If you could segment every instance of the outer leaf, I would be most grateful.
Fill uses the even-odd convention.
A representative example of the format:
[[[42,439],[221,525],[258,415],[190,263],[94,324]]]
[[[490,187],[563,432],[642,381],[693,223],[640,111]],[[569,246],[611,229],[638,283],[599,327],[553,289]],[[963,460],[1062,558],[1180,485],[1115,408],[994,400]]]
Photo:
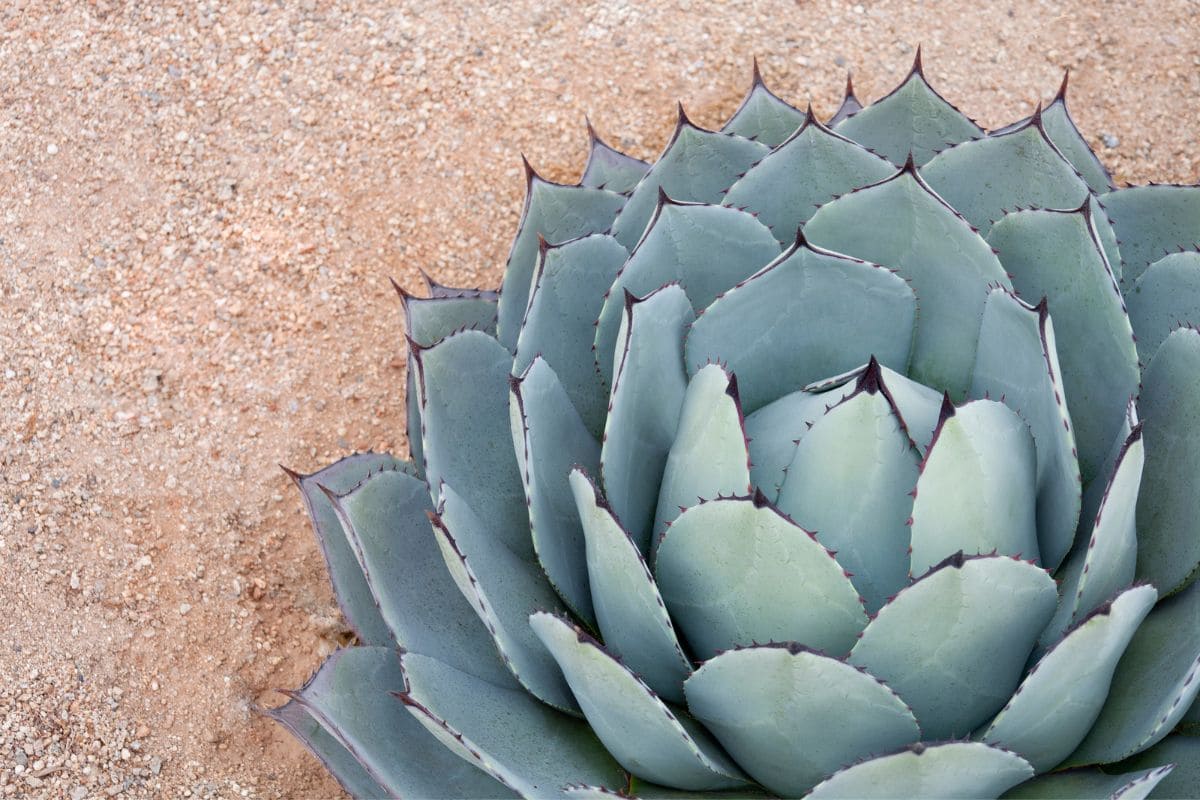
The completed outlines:
[[[1137,350],[1143,364],[1148,364],[1160,345],[1173,330],[1186,324],[1200,325],[1200,251],[1188,251],[1167,256],[1150,265],[1124,295],[1136,339]]]
[[[513,443],[521,464],[521,473],[529,509],[529,517],[535,553],[549,580],[570,608],[591,626],[595,624],[582,529],[568,483],[568,474],[573,465],[582,465],[593,472],[599,468],[600,447],[585,426],[556,375],[546,361],[538,356],[519,379],[513,378],[510,409]],[[415,649],[436,656],[431,650]]]
[[[1041,658],[1026,677],[1011,700],[990,724],[982,736],[983,741],[1002,746],[1021,755],[1039,772],[1048,771],[1065,759],[1084,738],[1100,713],[1107,697],[1118,661],[1157,598],[1157,592],[1151,586],[1140,586],[1127,590],[1097,610]]]
[[[921,313],[916,329],[910,372],[913,379],[934,388],[949,390],[955,398],[963,397],[968,386],[987,288],[992,285],[1011,286],[998,260],[981,238],[923,182],[910,163],[895,176],[877,184],[843,196],[822,207],[804,227],[808,240],[821,247],[891,267],[912,284]],[[866,113],[866,109],[843,124],[847,124]]]
[[[800,236],[792,248],[758,272],[719,297],[701,313],[688,334],[684,352],[690,371],[712,362],[722,362],[736,374],[745,408],[752,412],[808,383],[866,362],[870,357],[903,372],[909,361],[916,315],[916,298],[911,288],[898,275],[877,265],[814,248]]]
[[[948,146],[985,135],[980,128],[937,93],[924,78],[919,49],[912,70],[902,84],[885,97],[847,118],[836,126],[837,132],[886,157],[896,163],[902,163],[910,153],[918,165],[925,164],[938,152]]]
[[[303,475],[284,468],[300,490],[317,540],[325,559],[336,599],[348,624],[364,644],[383,646],[392,645],[392,637],[366,581],[354,550],[348,540],[332,503],[322,487],[335,493],[347,492],[371,474],[384,470],[401,468],[402,462],[386,454],[364,453],[343,458],[334,464],[310,475]]]
[[[1010,214],[996,224],[987,240],[999,251],[1001,261],[1012,276],[1017,291],[1026,298],[1046,297],[1060,347],[1063,386],[1079,449],[1079,459],[1084,482],[1095,476],[1122,422],[1127,400],[1136,393],[1139,375],[1132,329],[1119,291],[1099,244],[1092,214],[1085,205],[1072,212],[1033,210]]]
[[[778,497],[779,489],[785,479],[788,467],[794,457],[797,444],[817,420],[833,406],[850,394],[854,387],[842,384],[826,392],[797,391],[790,393],[746,416],[744,426],[749,443],[751,466],[750,472],[751,484],[774,502]]]
[[[593,437],[598,437],[603,429],[610,387],[594,369],[592,350],[594,333],[593,324],[602,307],[604,296],[628,254],[611,236],[593,235],[555,246],[546,245],[542,248],[534,278],[533,290],[518,341],[512,374],[520,375],[540,354],[553,369]]]
[[[605,189],[624,194],[632,190],[650,168],[650,164],[616,150],[601,139],[589,120],[587,126],[590,144],[588,157],[580,183],[585,186]]]
[[[1145,458],[1140,425],[1134,428],[1121,451],[1088,535],[1079,541],[1059,572],[1060,588],[1060,607],[1042,635],[1041,644],[1047,646],[1056,639],[1070,626],[1075,624],[1134,580],[1137,551],[1137,538],[1135,512]]]
[[[917,481],[911,520],[911,572],[918,575],[957,551],[970,554],[995,552],[1037,561],[1040,557],[1036,520],[1036,458],[1033,440],[1022,418],[1002,403],[977,399],[955,410],[948,402]]]
[[[1117,667],[1107,702],[1089,735],[1067,761],[1068,766],[1116,762],[1147,749],[1162,740],[1182,718],[1200,690],[1200,590],[1200,584],[1194,583],[1185,590],[1160,602],[1141,625]]]
[[[1080,519],[1080,529],[1076,538],[1076,547],[1080,544],[1080,539],[1087,536],[1111,477],[1115,470],[1118,458],[1123,451],[1126,441],[1138,423],[1138,417],[1135,398],[1131,397],[1127,403],[1125,413],[1117,436],[1110,445],[1102,468],[1095,478],[1085,484],[1082,501],[1082,507]]]
[[[812,800],[867,800],[873,798],[921,798],[931,800],[989,800],[1034,774],[1030,765],[1014,753],[975,742],[947,742],[929,745],[915,744],[900,752],[871,759],[842,770],[816,786],[806,798]]]
[[[748,493],[750,489],[748,444],[744,430],[737,380],[720,366],[712,364],[698,371],[690,381],[681,409],[679,422],[663,473],[651,543],[651,555],[655,552],[662,534],[683,509],[704,499]]]
[[[1200,472],[1200,330],[1185,328],[1172,333],[1160,347],[1146,371],[1139,400],[1139,409],[1145,420],[1146,461],[1142,489],[1138,496],[1137,517],[1138,546],[1137,577],[1155,584],[1164,595],[1173,593],[1195,579],[1200,563],[1200,492],[1196,492],[1196,477]]]
[[[768,226],[778,241],[785,246],[794,242],[797,229],[813,215],[819,207],[837,196],[885,178],[894,173],[895,168],[891,163],[827,128],[814,118],[810,108],[801,127],[782,144],[768,154],[730,187],[723,200],[724,205],[741,208],[757,215],[760,222]]]
[[[550,706],[572,713],[579,713],[574,699],[555,663],[542,646],[528,624],[529,614],[536,610],[565,611],[538,564],[513,554],[449,485],[443,487],[438,513],[431,516],[435,536],[447,568],[456,585],[491,633],[501,657],[522,687]]]
[[[751,87],[739,107],[721,130],[725,133],[735,134],[767,145],[774,148],[794,133],[804,120],[804,114],[771,92],[764,83],[755,59]]]
[[[611,402],[602,446],[601,471],[608,502],[643,554],[648,554],[661,477],[674,439],[688,380],[683,360],[683,334],[695,315],[682,288],[671,284],[639,300],[628,294],[619,335]]]
[[[499,296],[498,290],[466,287],[453,287],[439,283],[423,270],[420,270],[429,290],[430,298],[453,297],[475,297],[493,300],[497,300]]]
[[[819,542],[837,554],[837,561],[851,573],[854,586],[864,598],[867,612],[874,613],[907,583],[909,562],[909,532],[905,522],[912,508],[911,487],[916,483],[919,460],[876,361],[872,360],[858,380],[855,392],[824,415],[800,441],[780,493],[778,508],[806,529],[815,531]]]
[[[625,775],[604,749],[585,721],[558,713],[521,690],[501,688],[422,655],[407,652],[400,657],[407,688],[398,696],[413,716],[447,748],[525,798],[566,797],[565,787],[571,783],[585,783],[615,789],[625,786]]]
[[[638,777],[669,786],[698,791],[737,787],[745,784],[744,775],[702,728],[683,717],[678,717],[633,673],[613,658],[593,639],[571,623],[549,614],[539,613],[531,616],[531,626],[559,664],[594,732],[623,767]]]
[[[755,497],[714,500],[687,509],[670,527],[660,547],[655,571],[662,597],[698,658],[704,659],[733,646],[772,641],[794,642],[837,655],[847,653],[867,621],[860,596],[831,554],[810,534],[783,516],[759,493]]]
[[[852,82],[852,77],[848,72],[846,86],[842,102],[837,110],[827,123],[828,127],[832,128],[836,126],[845,119],[853,115],[862,110],[863,106],[855,94]]]
[[[681,201],[716,204],[725,190],[755,162],[769,151],[765,145],[731,134],[708,131],[692,125],[680,105],[677,126],[664,151],[637,186],[613,226],[612,233],[626,248],[632,250],[642,236],[656,210],[661,192]]]
[[[382,793],[359,795],[363,797],[436,797],[491,798],[510,795],[503,786],[459,758],[426,732],[405,710],[403,706],[388,697],[388,692],[403,689],[404,681],[395,652],[387,648],[357,647],[336,651],[302,690],[289,695],[356,760]],[[363,783],[355,789],[371,790],[370,783]]]
[[[439,502],[441,483],[453,485],[471,507],[486,509],[494,536],[522,557],[533,556],[523,488],[510,433],[508,391],[511,356],[498,341],[480,331],[466,331],[450,336],[428,349],[414,348],[424,436],[425,473],[435,505]]]
[[[768,230],[750,215],[735,209],[670,201],[664,195],[646,233],[619,272],[608,294],[595,331],[596,362],[605,378],[610,377],[626,291],[640,296],[677,281],[685,291],[694,309],[704,309],[720,294],[755,272],[779,255],[779,246]]]
[[[912,708],[926,740],[966,735],[997,712],[1011,696],[1021,678],[1027,658],[1039,634],[1053,612],[1056,604],[1055,582],[1042,570],[1025,562],[1001,556],[964,559],[960,554],[944,563],[898,594],[869,624],[847,660],[886,681]]]
[[[1002,218],[1007,211],[1019,208],[1076,208],[1089,197],[1088,187],[1050,140],[1043,127],[1040,110],[1026,125],[1007,132],[964,143],[939,154],[922,169],[922,175],[933,189],[986,236],[994,223]]]
[[[1042,775],[1013,789],[1002,796],[1004,800],[1114,800],[1143,800],[1151,795],[1160,782],[1172,772],[1174,766],[1168,765],[1135,772],[1112,775],[1093,769],[1077,769]]]
[[[711,730],[739,764],[766,787],[786,797],[799,796],[829,774],[865,756],[915,742],[921,734],[910,710],[886,685],[840,661],[801,648],[778,645],[728,651],[706,662],[685,684],[690,710]]]
[[[1071,548],[1077,527],[1081,504],[1081,478],[1075,452],[1075,441],[1060,385],[1061,375],[1053,326],[1045,302],[1034,309],[1002,288],[990,292],[984,312],[971,387],[971,396],[1000,399],[1020,414],[1029,426],[1036,447],[1037,465],[1037,526],[1039,549],[1043,563],[1048,569],[1055,570]]]
[[[1043,126],[1052,141],[1084,179],[1092,191],[1099,194],[1109,191],[1115,188],[1110,174],[1091,148],[1076,126],[1068,110],[1067,102],[1068,74],[1064,74],[1064,78],[1057,94],[1051,103],[1047,106],[1042,115]]]
[[[285,705],[272,709],[263,709],[262,713],[284,726],[294,736],[313,754],[348,794],[356,798],[385,798],[389,793],[374,780],[352,753],[348,750],[330,734],[298,702],[290,701]]]
[[[669,701],[683,703],[682,681],[691,673],[691,666],[680,645],[673,626],[654,580],[640,550],[616,518],[599,492],[581,470],[573,469],[570,476],[571,486],[585,533],[587,564],[597,621],[607,647],[655,691]]]
[[[470,606],[462,599],[445,567],[429,523],[428,512],[433,511],[425,482],[398,469],[375,473],[349,492],[339,496],[329,495],[364,575],[369,591],[392,635],[388,643],[423,652],[494,683],[516,685],[498,656],[487,631],[478,621]]]
[[[1139,769],[1161,773],[1166,769],[1170,774],[1160,775],[1160,785],[1154,796],[1163,800],[1186,800],[1200,796],[1200,738],[1192,736],[1171,735],[1153,747],[1125,762],[1120,765],[1122,769]],[[1174,765],[1174,769],[1161,768],[1153,769],[1156,764]]]
[[[540,238],[555,243],[608,230],[617,214],[625,204],[626,198],[616,192],[588,186],[557,184],[541,179],[525,161],[527,185],[525,202],[520,223],[506,266],[498,306],[498,338],[510,351],[515,348],[521,323],[528,304],[534,270],[538,255]]]
[[[1149,185],[1116,190],[1102,196],[1100,201],[1112,221],[1125,261],[1124,279],[1128,285],[1139,278],[1149,265],[1171,252],[1195,248],[1200,229],[1200,186]]]

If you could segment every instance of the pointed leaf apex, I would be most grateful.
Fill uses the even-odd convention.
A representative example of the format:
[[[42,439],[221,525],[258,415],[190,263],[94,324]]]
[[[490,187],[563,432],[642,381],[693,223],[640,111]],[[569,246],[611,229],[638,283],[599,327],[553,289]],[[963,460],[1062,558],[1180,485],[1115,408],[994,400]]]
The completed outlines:
[[[537,235],[539,254],[544,257],[547,250],[551,248],[551,246],[547,241],[540,231]]]
[[[680,205],[679,201],[672,199],[667,193],[664,187],[660,185],[658,188],[658,199],[657,203],[660,210],[663,206],[670,205]]]
[[[852,71],[848,70],[844,95],[845,98],[856,98],[852,80]]]
[[[340,507],[340,502],[339,495],[334,491],[323,484],[317,482],[317,487],[329,500],[335,507]]]
[[[589,116],[585,113],[585,125],[589,140],[589,145],[593,148],[603,143],[591,121]]]
[[[279,464],[280,469],[299,487],[305,476],[298,472],[282,464]]]
[[[732,398],[735,404],[740,408],[741,404],[736,373],[730,373],[727,386],[725,392],[728,396]]]
[[[940,428],[946,420],[954,416],[956,411],[954,404],[947,391],[943,393],[942,404],[939,413],[939,417],[937,427]]]
[[[526,181],[527,187],[531,185],[536,180],[541,180],[541,178],[531,164],[526,156],[522,152],[521,158]]]
[[[761,488],[756,487],[752,499],[753,504],[755,508],[760,508],[769,507],[770,503],[766,495],[762,492]]]
[[[914,158],[913,152],[910,149],[904,164],[901,169],[900,174],[910,174],[916,177],[917,175],[917,169]]]
[[[1065,68],[1063,78],[1059,88],[1052,102],[1060,102],[1065,105],[1066,101],[1070,74],[1069,68]]]
[[[806,127],[811,124],[819,124],[810,100],[807,106],[805,114],[805,119],[803,125]]]
[[[874,395],[879,391],[882,385],[882,376],[881,367],[876,357],[872,354],[866,367],[859,377],[856,386],[856,391],[862,391]]]
[[[919,44],[916,50],[913,64],[910,73],[910,77],[914,75],[919,76],[923,79],[925,79],[922,60],[922,45]]]
[[[766,88],[763,80],[758,61],[756,56],[752,56],[752,80],[751,91],[758,87]]]
[[[681,101],[677,101],[677,129],[685,127],[696,127],[694,125],[688,116]]]
[[[797,228],[794,241],[794,249],[809,247],[807,239],[804,233],[804,227],[801,223]]]
[[[428,291],[429,290],[431,294],[435,288],[440,288],[441,284],[434,280],[430,274],[425,269],[418,267],[418,270],[427,284]]]
[[[1039,101],[1030,119],[1030,124],[1045,134],[1043,119],[1043,105],[1041,101]]]
[[[389,276],[388,280],[404,304],[407,305],[408,301],[415,298],[415,296],[402,287],[395,279]],[[428,276],[426,276],[427,282],[428,280]]]

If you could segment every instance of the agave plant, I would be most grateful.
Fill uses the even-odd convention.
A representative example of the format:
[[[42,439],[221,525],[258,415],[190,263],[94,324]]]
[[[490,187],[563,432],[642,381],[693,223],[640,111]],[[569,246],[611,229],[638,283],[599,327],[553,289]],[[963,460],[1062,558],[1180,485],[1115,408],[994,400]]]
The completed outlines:
[[[1200,638],[1200,331],[1200,187],[1156,185],[1117,189],[1067,114],[1065,81],[1054,101],[1012,126],[986,133],[929,86],[919,58],[896,90],[864,109],[852,93],[828,123],[770,93],[758,73],[742,105],[719,132],[699,128],[684,115],[653,166],[618,152],[596,138],[579,184],[552,184],[528,168],[525,207],[499,292],[429,284],[428,298],[401,291],[407,326],[409,461],[368,452],[296,479],[309,509],[342,609],[359,645],[336,652],[275,716],[357,797],[807,796],[812,798],[1200,796],[1200,738],[1195,738]]]

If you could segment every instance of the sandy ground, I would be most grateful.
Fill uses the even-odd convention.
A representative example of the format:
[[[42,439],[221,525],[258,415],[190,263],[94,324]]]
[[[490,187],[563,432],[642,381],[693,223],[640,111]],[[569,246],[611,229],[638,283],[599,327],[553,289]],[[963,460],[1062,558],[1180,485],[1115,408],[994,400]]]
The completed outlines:
[[[573,180],[586,155],[585,112],[611,142],[645,158],[657,154],[672,127],[677,98],[699,124],[716,125],[735,108],[757,54],[769,84],[787,98],[832,112],[849,67],[863,99],[879,97],[904,76],[918,42],[934,85],[987,127],[1025,115],[1072,68],[1071,102],[1077,121],[1122,181],[1195,181],[1200,167],[1200,6],[1193,2],[1088,2],[952,4],[676,2],[551,5],[533,2],[470,4],[308,0],[167,2],[7,0],[0,5],[0,750],[0,797],[334,797],[339,790],[297,744],[250,708],[278,702],[272,688],[297,686],[345,636],[297,495],[276,463],[308,471],[359,448],[404,450],[402,399],[405,368],[398,305],[386,277],[416,287],[419,266],[450,283],[496,285],[522,198],[521,152],[549,178]]]

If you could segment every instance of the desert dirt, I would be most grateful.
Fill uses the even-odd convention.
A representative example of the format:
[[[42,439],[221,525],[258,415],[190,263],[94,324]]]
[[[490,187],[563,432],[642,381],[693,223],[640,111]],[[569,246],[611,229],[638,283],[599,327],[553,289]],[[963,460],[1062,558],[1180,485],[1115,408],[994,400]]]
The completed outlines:
[[[1195,181],[1200,171],[1200,6],[1194,2],[1001,2],[985,3],[700,2],[595,4],[281,1],[161,2],[5,0],[0,12],[0,797],[338,797],[341,792],[301,747],[252,708],[279,703],[274,687],[297,687],[346,636],[298,496],[277,463],[308,472],[356,449],[406,451],[403,427],[404,352],[399,307],[387,277],[419,289],[421,267],[450,285],[497,285],[523,196],[522,153],[549,179],[574,181],[586,157],[585,112],[609,142],[642,158],[655,156],[673,128],[677,99],[699,125],[718,126],[747,89],[753,55],[776,93],[827,116],[838,104],[848,68],[863,101],[885,94],[906,74],[918,42],[932,84],[982,124],[992,128],[1026,115],[1071,70],[1070,106],[1081,129],[1121,181]]]

